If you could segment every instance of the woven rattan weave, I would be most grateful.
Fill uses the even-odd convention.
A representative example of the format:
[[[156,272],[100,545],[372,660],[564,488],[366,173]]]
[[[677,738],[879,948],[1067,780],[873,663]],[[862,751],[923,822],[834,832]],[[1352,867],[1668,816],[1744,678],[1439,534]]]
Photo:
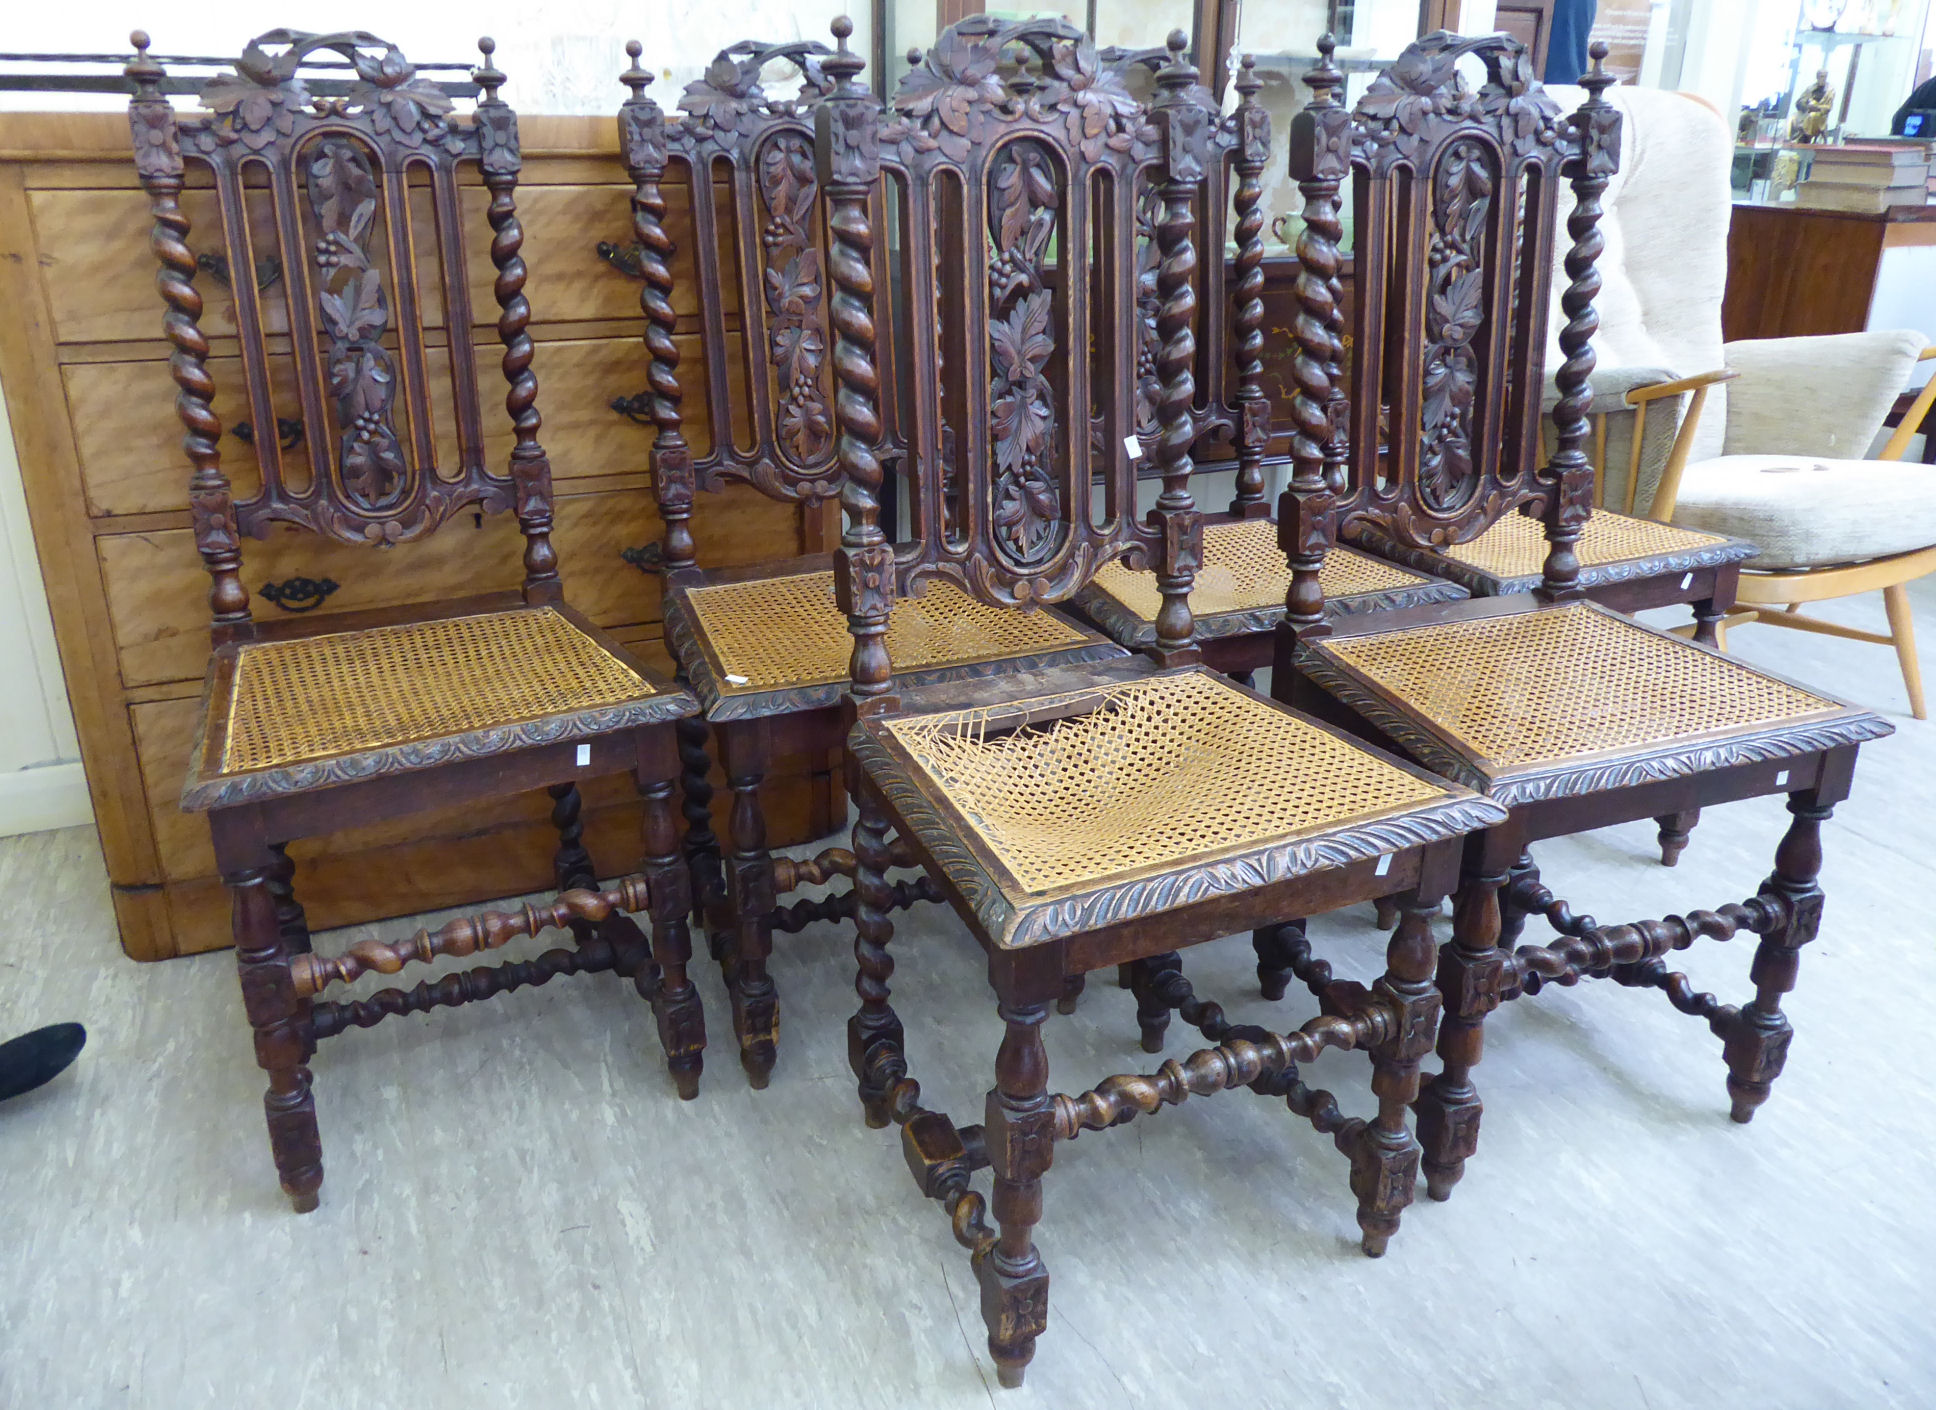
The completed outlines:
[[[1289,582],[1289,566],[1272,520],[1254,519],[1206,524],[1203,531],[1203,562],[1190,597],[1191,610],[1200,617],[1283,605]],[[1327,555],[1320,577],[1327,600],[1418,586],[1429,579],[1366,554],[1340,547]],[[1154,621],[1161,601],[1154,573],[1127,569],[1120,561],[1104,567],[1093,579],[1094,584],[1145,621]]]
[[[745,693],[845,681],[853,642],[836,602],[832,571],[818,571],[744,582],[702,586],[690,590],[686,599],[707,649],[717,660],[723,694]],[[949,582],[933,582],[921,596],[895,601],[886,640],[896,670],[909,671],[1018,657],[1085,643],[1089,638],[1053,613],[1013,611],[979,603]]]
[[[1051,723],[989,737],[990,713],[976,710],[908,717],[888,726],[1028,892],[1035,894],[1301,836],[1443,795],[1444,791],[1207,673],[1193,672],[1124,683],[1092,692],[1092,709]]]
[[[1712,732],[1764,725],[1842,707],[1755,670],[1588,605],[1573,605],[1326,641],[1317,648],[1369,677],[1381,693],[1402,701],[1456,738],[1476,759],[1496,767],[1538,763],[1633,747],[1652,747]]]
[[[1725,538],[1597,509],[1584,526],[1577,548],[1579,563],[1587,568],[1698,549],[1728,542]],[[1474,540],[1444,550],[1448,558],[1502,578],[1539,577],[1548,549],[1543,522],[1520,514],[1507,514]]]
[[[655,694],[651,685],[553,609],[513,610],[243,646],[234,669],[228,731],[219,762],[224,774],[261,769],[488,729],[575,711],[614,706]]]

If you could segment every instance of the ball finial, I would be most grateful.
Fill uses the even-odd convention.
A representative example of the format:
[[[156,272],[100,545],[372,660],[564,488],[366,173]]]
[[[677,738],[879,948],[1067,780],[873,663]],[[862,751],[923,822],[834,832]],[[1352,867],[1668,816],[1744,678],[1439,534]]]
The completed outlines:
[[[628,58],[635,62],[642,56],[642,43],[635,39],[629,39],[624,46]]]
[[[1335,34],[1326,31],[1317,42],[1317,47],[1320,55],[1327,64],[1335,53],[1336,45]]]
[[[841,15],[834,18],[831,24],[831,31],[842,49],[846,49],[846,44],[853,32],[853,25],[851,19],[845,15]]]
[[[487,60],[493,55],[497,46],[493,37],[485,36],[479,39],[477,47]]]
[[[1188,46],[1188,36],[1179,27],[1171,30],[1166,39],[1166,46],[1173,57],[1179,57]]]
[[[145,56],[151,42],[150,35],[143,29],[134,29],[130,35],[130,42],[139,55]]]

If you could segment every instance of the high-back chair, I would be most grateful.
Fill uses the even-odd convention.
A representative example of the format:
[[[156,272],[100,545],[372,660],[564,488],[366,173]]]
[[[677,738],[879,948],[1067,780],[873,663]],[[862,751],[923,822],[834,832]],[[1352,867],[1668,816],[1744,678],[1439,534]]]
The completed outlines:
[[[1265,251],[1262,175],[1270,154],[1270,115],[1256,97],[1262,86],[1251,56],[1244,56],[1233,84],[1241,101],[1216,127],[1206,168],[1199,239],[1204,289],[1192,423],[1198,437],[1230,442],[1236,474],[1228,509],[1204,517],[1204,548],[1191,603],[1205,662],[1250,685],[1253,671],[1270,663],[1287,586],[1287,570],[1265,488],[1263,462],[1272,432],[1272,406],[1263,388]],[[1388,610],[1462,598],[1469,590],[1457,584],[1347,547],[1326,559],[1327,609],[1338,616]],[[1118,562],[1105,566],[1075,600],[1081,613],[1119,643],[1144,650],[1154,644],[1161,597],[1153,575]],[[1139,431],[1149,451],[1154,432],[1155,250],[1153,215],[1159,192],[1147,185],[1138,204],[1142,253],[1144,346],[1138,361]],[[1158,63],[1163,51],[1104,50],[1105,65],[1125,72]],[[1226,233],[1235,245],[1234,280],[1226,278]]]
[[[849,1026],[849,1055],[868,1124],[897,1123],[918,1188],[944,1205],[980,1281],[990,1349],[1003,1385],[1018,1385],[1046,1320],[1048,1276],[1032,1237],[1055,1144],[1201,1094],[1247,1085],[1307,1116],[1348,1155],[1366,1252],[1381,1253],[1410,1197],[1419,1154],[1406,1114],[1437,1020],[1429,920],[1452,882],[1463,835],[1505,817],[1505,810],[1265,699],[1201,665],[1188,601],[1201,554],[1201,518],[1191,497],[1199,199],[1215,121],[1174,33],[1152,105],[1096,100],[1094,47],[1068,22],[973,16],[947,29],[883,107],[856,80],[863,63],[843,47],[823,63],[837,83],[816,112],[820,169],[829,204],[837,439],[846,519],[835,579],[853,641],[846,702],[856,822],[858,1009]],[[888,832],[897,832],[982,948],[1004,1026],[984,1121],[963,1127],[922,1106],[889,990]],[[1153,565],[1162,600],[1152,654],[913,690],[897,675],[891,619],[901,599],[945,586],[1008,615],[1076,595],[1104,564]],[[1403,901],[1384,976],[1372,989],[1341,985],[1324,1016],[1288,1034],[1234,1028],[1186,991],[1175,950],[1269,921],[1393,893]],[[1134,962],[1140,992],[1174,1000],[1215,1046],[1076,1095],[1051,1095],[1041,1024],[1072,976]],[[1160,185],[1156,457],[1163,489],[1147,516],[1136,513],[1137,188]],[[906,174],[899,274],[911,306],[926,309],[894,387],[881,384],[871,193],[890,163]],[[1298,1066],[1329,1046],[1371,1051],[1378,1115],[1351,1121],[1297,1079]],[[881,522],[881,400],[893,395],[906,405],[914,534],[897,546]],[[938,454],[944,418],[959,446],[953,498]],[[989,80],[1005,53],[1024,65],[1024,80],[1004,87]],[[970,1186],[983,1165],[994,1171],[992,1207]],[[959,251],[959,266],[937,267],[941,249]]]
[[[1600,195],[1619,158],[1620,125],[1596,43],[1584,106],[1565,118],[1533,79],[1527,50],[1505,35],[1466,40],[1442,31],[1418,40],[1349,112],[1337,100],[1343,78],[1326,58],[1292,142],[1293,170],[1307,199],[1308,226],[1300,245],[1298,384],[1294,473],[1282,512],[1294,571],[1273,686],[1509,807],[1510,818],[1471,840],[1438,981],[1447,1006],[1437,1049],[1445,1065],[1419,1099],[1429,1191],[1445,1199],[1476,1145],[1481,1106],[1471,1080],[1486,1014],[1507,998],[1591,976],[1664,991],[1677,1009],[1701,1018],[1722,1041],[1734,1120],[1747,1122],[1783,1066],[1791,1031],[1779,1004],[1821,919],[1819,826],[1850,787],[1858,744],[1891,732],[1877,716],[1738,663],[1703,645],[1655,631],[1585,598],[1577,546],[1592,505],[1592,468],[1585,454]],[[1792,820],[1770,876],[1747,901],[1614,927],[1576,916],[1542,884],[1526,849],[1536,840],[1766,793],[1786,793]],[[1414,547],[1466,542],[1517,509],[1543,525],[1544,565],[1534,594],[1448,603],[1398,621],[1328,622],[1318,569],[1342,526],[1361,520]],[[1539,376],[1561,179],[1572,181],[1556,453],[1541,456]],[[1666,957],[1702,937],[1725,939],[1744,930],[1759,935],[1750,1003],[1725,1006],[1667,968]],[[1337,260],[1337,190],[1351,172],[1358,230],[1356,352],[1346,382],[1334,380],[1322,354],[1343,323],[1326,281]],[[1562,933],[1554,944],[1504,949],[1529,911],[1543,912]],[[1470,59],[1485,65],[1476,90],[1458,71]],[[1391,410],[1382,454],[1377,419],[1381,402]]]
[[[765,1087],[777,1056],[778,1000],[767,966],[773,930],[852,914],[851,893],[780,909],[776,897],[796,885],[853,873],[852,853],[837,847],[798,863],[770,858],[759,792],[772,756],[838,749],[849,642],[835,599],[833,558],[824,554],[716,572],[698,565],[690,526],[696,490],[742,481],[777,499],[816,506],[841,492],[833,414],[835,329],[829,316],[823,184],[813,168],[812,115],[824,95],[824,45],[733,45],[686,91],[670,120],[650,97],[635,41],[621,126],[645,281],[642,298],[652,365],[653,475],[665,529],[662,549],[667,639],[703,709],[734,797],[726,856],[710,830],[704,725],[687,726],[685,786],[688,849],[714,952],[725,970],[743,1065],[754,1087]],[[1007,670],[1120,655],[1121,648],[1058,613],[1004,614],[946,589],[901,607],[894,622],[902,672],[910,682],[979,678]],[[683,369],[675,339],[674,278],[662,185],[669,169],[681,172],[690,184],[694,235],[691,254],[702,333],[699,366]],[[710,448],[697,455],[685,440],[683,404],[687,384],[699,386],[712,430]],[[769,97],[761,73],[775,63],[795,67],[803,83],[796,99]],[[895,895],[903,905],[926,890],[905,885]],[[874,193],[876,219],[883,209],[889,184]]]
[[[274,30],[249,43],[234,71],[203,88],[203,114],[179,115],[163,94],[164,72],[137,31],[130,116],[137,172],[150,198],[185,451],[194,468],[187,492],[196,545],[211,578],[213,657],[182,807],[208,814],[220,871],[232,897],[237,964],[258,1062],[268,1072],[267,1121],[280,1182],[299,1211],[315,1208],[323,1173],[308,1063],[319,1039],[390,1016],[472,1001],[571,972],[617,969],[652,1000],[680,1095],[696,1094],[705,1035],[697,993],[686,976],[688,893],[671,794],[678,767],[672,721],[696,709],[692,696],[649,673],[566,603],[553,545],[550,469],[541,445],[517,214],[518,130],[485,38],[476,109],[467,119],[388,42],[369,34]],[[561,836],[556,903],[457,921],[396,944],[363,941],[336,958],[313,955],[285,844],[300,837],[548,786]],[[520,587],[411,608],[259,622],[251,613],[240,543],[282,526],[398,554],[455,518],[512,511],[522,535]],[[238,487],[224,471],[194,254],[179,197],[191,163],[213,176],[230,269],[281,259],[280,296],[234,281],[243,401],[255,426],[276,425],[277,393],[294,384],[303,428],[288,444],[257,437],[258,483]],[[507,409],[516,437],[507,467],[487,463],[469,291],[462,188],[475,171],[486,189]],[[628,771],[645,796],[644,872],[599,892],[579,821],[578,781]],[[573,928],[576,946],[341,1003],[317,997],[330,985],[444,954],[464,955],[560,924]],[[344,67],[354,72],[344,97],[311,97],[310,76],[341,82]],[[654,952],[623,912],[646,908],[649,884]],[[483,582],[508,576],[480,562]]]

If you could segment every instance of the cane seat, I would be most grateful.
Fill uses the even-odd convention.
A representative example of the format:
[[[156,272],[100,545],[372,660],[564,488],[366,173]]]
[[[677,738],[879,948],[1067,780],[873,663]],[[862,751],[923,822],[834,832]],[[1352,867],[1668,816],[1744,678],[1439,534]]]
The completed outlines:
[[[1736,763],[1776,760],[1887,734],[1890,728],[1878,718],[1592,603],[1480,614],[1413,627],[1338,636],[1300,644],[1298,668],[1371,720],[1426,766],[1508,803],[1582,794],[1646,781],[1704,773]]]
[[[275,793],[470,758],[676,717],[692,709],[689,694],[651,678],[559,609],[517,608],[237,644],[218,651],[210,669],[208,720],[183,797],[183,807],[193,811]]]
[[[1745,560],[1756,555],[1755,546],[1743,540],[1689,529],[1596,508],[1583,527],[1576,549],[1582,587],[1676,574]],[[1370,524],[1348,531],[1358,544],[1414,568],[1442,575],[1484,597],[1530,591],[1540,580],[1548,546],[1542,521],[1520,514],[1506,514],[1474,539],[1440,550],[1404,546],[1387,531]]]
[[[1260,519],[1207,521],[1203,530],[1203,560],[1189,599],[1199,639],[1207,639],[1269,631],[1282,616],[1290,578],[1289,567],[1273,520]],[[1320,574],[1327,608],[1340,616],[1463,598],[1468,590],[1366,553],[1340,547],[1327,555]],[[1078,606],[1120,643],[1141,647],[1153,643],[1161,598],[1154,572],[1131,570],[1119,560],[1102,568],[1077,600]]]
[[[713,720],[787,712],[836,702],[848,679],[852,639],[836,601],[833,571],[821,559],[801,569],[735,579],[723,577],[674,588],[667,632],[709,715]],[[920,682],[1032,665],[1094,660],[1123,654],[1121,649],[1052,610],[1019,611],[981,603],[949,581],[933,581],[921,595],[897,599],[890,618],[886,644],[898,674]]]
[[[1503,819],[1468,791],[1373,750],[1199,667],[1011,698],[995,705],[887,717],[861,723],[849,746],[999,945],[1014,949],[1093,929],[1117,906],[1165,909],[1364,859]],[[1046,674],[1012,680],[1014,687],[1054,681]]]

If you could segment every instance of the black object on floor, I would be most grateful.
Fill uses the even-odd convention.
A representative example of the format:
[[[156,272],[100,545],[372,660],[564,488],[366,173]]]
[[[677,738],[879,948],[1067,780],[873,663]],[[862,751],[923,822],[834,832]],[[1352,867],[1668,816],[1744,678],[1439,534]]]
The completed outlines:
[[[0,1044],[0,1101],[17,1096],[44,1084],[70,1065],[82,1050],[86,1040],[85,1028],[79,1023],[65,1023],[39,1029]]]

